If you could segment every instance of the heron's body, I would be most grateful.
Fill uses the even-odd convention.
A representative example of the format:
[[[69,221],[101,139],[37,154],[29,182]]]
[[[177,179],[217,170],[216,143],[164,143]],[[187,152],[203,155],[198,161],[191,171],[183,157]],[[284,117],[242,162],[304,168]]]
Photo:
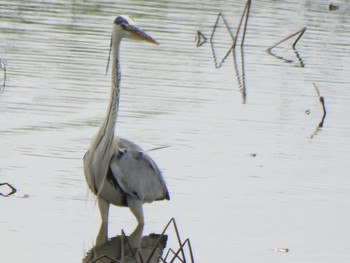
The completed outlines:
[[[140,224],[144,224],[142,205],[147,202],[151,202],[157,200],[169,199],[169,194],[164,180],[160,170],[152,158],[148,155],[136,144],[128,140],[114,136],[119,103],[120,83],[121,76],[119,62],[119,51],[120,43],[122,38],[137,38],[156,44],[157,42],[134,26],[132,20],[127,17],[117,17],[114,22],[112,34],[111,46],[112,52],[112,76],[111,95],[107,114],[103,124],[92,141],[89,149],[84,156],[84,172],[87,183],[91,191],[97,196],[102,219],[103,222],[108,222],[109,203],[119,206],[128,206],[135,216]]]
[[[116,206],[128,206],[127,201],[128,198],[135,198],[139,200],[143,203],[149,203],[155,200],[169,199],[169,194],[160,170],[151,157],[146,153],[136,144],[124,138],[116,137],[113,143],[114,152],[110,162],[104,182],[102,184],[95,180],[96,176],[86,176],[87,183],[91,191],[100,198],[101,198]],[[88,151],[84,158],[85,175],[89,175],[88,165],[89,161],[91,162],[90,152]]]

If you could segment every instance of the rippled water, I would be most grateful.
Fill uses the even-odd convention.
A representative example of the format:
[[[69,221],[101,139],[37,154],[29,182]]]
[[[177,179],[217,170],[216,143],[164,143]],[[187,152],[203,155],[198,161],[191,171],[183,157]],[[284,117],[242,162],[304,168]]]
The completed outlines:
[[[0,183],[7,182],[18,188],[17,196],[1,198],[0,223],[0,262],[82,262],[89,250],[94,246],[100,223],[99,213],[93,196],[88,193],[82,169],[82,157],[104,116],[109,95],[109,75],[105,76],[112,20],[118,14],[128,14],[161,45],[156,46],[124,41],[122,48],[122,91],[117,133],[138,143],[145,149],[166,145],[171,147],[151,153],[163,171],[173,200],[145,206],[146,226],[143,234],[160,233],[171,217],[175,217],[182,237],[189,237],[197,262],[349,262],[350,222],[349,202],[350,198],[349,162],[348,157],[350,153],[349,114],[350,7],[348,1],[337,1],[338,11],[329,11],[328,1],[254,1],[251,7],[243,49],[236,48],[236,67],[231,52],[220,68],[215,68],[212,46],[218,62],[225,56],[233,44],[228,28],[235,34],[245,5],[245,1],[117,1],[1,1],[0,6],[0,60],[6,68],[6,85],[0,94]],[[135,226],[135,220],[127,209],[112,207],[109,237],[120,235],[121,228],[130,234]],[[306,31],[296,46],[297,55],[291,46],[295,38],[281,44],[274,51],[279,58],[265,52],[268,48],[305,27]],[[314,84],[324,98],[327,114],[322,127],[318,128],[323,112]],[[207,38],[207,42],[197,48],[197,31]],[[220,17],[214,35],[213,28],[221,11],[227,24]],[[242,98],[241,84],[244,79],[246,96]],[[0,68],[0,86],[4,77],[4,70]],[[288,254],[281,252],[280,248],[289,248]]]

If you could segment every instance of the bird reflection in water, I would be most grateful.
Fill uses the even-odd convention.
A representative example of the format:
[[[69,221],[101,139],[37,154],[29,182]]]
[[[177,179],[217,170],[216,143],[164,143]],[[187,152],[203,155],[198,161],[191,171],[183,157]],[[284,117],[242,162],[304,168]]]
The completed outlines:
[[[102,222],[99,232],[96,239],[96,245],[88,251],[82,262],[85,263],[104,263],[121,262],[125,263],[132,262],[143,262],[154,263],[158,262],[166,246],[167,240],[167,235],[160,234],[151,234],[146,236],[142,236],[144,228],[142,224],[138,224],[137,226],[130,236],[126,236],[124,232],[120,235],[118,235],[108,240],[108,225],[106,222]]]

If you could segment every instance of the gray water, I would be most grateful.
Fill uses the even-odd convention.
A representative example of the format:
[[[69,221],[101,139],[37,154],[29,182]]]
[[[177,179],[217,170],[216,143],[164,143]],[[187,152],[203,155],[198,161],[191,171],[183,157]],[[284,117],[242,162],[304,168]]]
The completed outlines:
[[[119,14],[128,14],[136,20],[137,24],[159,42],[159,46],[125,41],[122,46],[121,62],[123,79],[117,134],[137,142],[144,150],[166,145],[170,147],[150,153],[162,169],[171,195],[171,202],[157,202],[145,206],[146,226],[142,234],[160,233],[170,218],[175,217],[182,238],[190,238],[196,262],[350,262],[350,179],[349,92],[350,26],[350,6],[348,1],[337,1],[338,10],[329,11],[329,1],[252,1],[243,49],[236,48],[237,70],[231,52],[220,68],[216,68],[210,38],[218,15],[221,11],[231,31],[236,32],[246,1],[127,1],[82,1],[78,0],[46,1],[9,1],[0,0],[0,58],[6,67],[6,85],[0,94],[0,183],[8,182],[19,191],[10,197],[0,197],[0,262],[81,262],[95,243],[100,224],[99,212],[94,198],[87,189],[82,168],[82,158],[105,115],[109,94],[110,75],[105,76],[112,20]],[[137,224],[128,209],[113,207],[110,214],[109,237],[119,235],[122,228],[129,235]],[[231,48],[232,38],[220,18],[212,40],[215,57],[220,61]],[[276,47],[274,57],[265,50],[305,27],[306,31],[296,45],[297,55],[292,48],[294,38]],[[315,86],[324,99],[327,114],[320,128],[323,112]],[[197,30],[207,38],[207,42],[197,48]],[[174,232],[170,232],[168,245],[173,246]],[[0,68],[0,84],[5,72]],[[243,79],[246,97],[242,96]]]

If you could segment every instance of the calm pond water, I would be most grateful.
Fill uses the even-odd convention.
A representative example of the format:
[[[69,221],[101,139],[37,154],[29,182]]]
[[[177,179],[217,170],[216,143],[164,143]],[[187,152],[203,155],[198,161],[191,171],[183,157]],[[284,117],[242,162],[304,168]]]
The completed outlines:
[[[158,202],[145,206],[146,225],[143,234],[160,233],[170,218],[175,217],[182,239],[190,238],[196,262],[350,262],[350,178],[350,121],[350,74],[350,6],[348,1],[336,1],[339,10],[329,11],[329,1],[252,1],[243,49],[236,47],[236,64],[230,52],[219,69],[215,67],[225,56],[232,46],[232,39],[228,29],[235,35],[246,1],[127,1],[83,1],[79,0],[45,1],[0,1],[0,64],[6,67],[6,84],[0,95],[0,183],[9,182],[19,190],[14,196],[0,198],[0,262],[82,262],[95,243],[100,226],[99,212],[94,198],[88,191],[83,174],[82,159],[92,137],[104,118],[109,96],[109,75],[105,76],[112,20],[119,14],[128,14],[136,20],[138,25],[158,41],[160,46],[125,41],[122,46],[122,90],[117,133],[138,143],[146,150],[166,145],[171,147],[150,153],[163,170],[171,195],[171,202]],[[108,234],[110,238],[120,235],[122,228],[128,235],[134,230],[135,220],[128,209],[112,207]],[[293,50],[292,45],[297,35],[272,49],[274,56],[265,50],[305,27],[305,31]],[[315,86],[324,100],[327,113],[321,128],[323,110]],[[175,248],[174,231],[169,231],[168,247]],[[5,71],[0,68],[0,86],[3,80]],[[213,34],[214,26],[220,12],[224,15],[219,18]]]

